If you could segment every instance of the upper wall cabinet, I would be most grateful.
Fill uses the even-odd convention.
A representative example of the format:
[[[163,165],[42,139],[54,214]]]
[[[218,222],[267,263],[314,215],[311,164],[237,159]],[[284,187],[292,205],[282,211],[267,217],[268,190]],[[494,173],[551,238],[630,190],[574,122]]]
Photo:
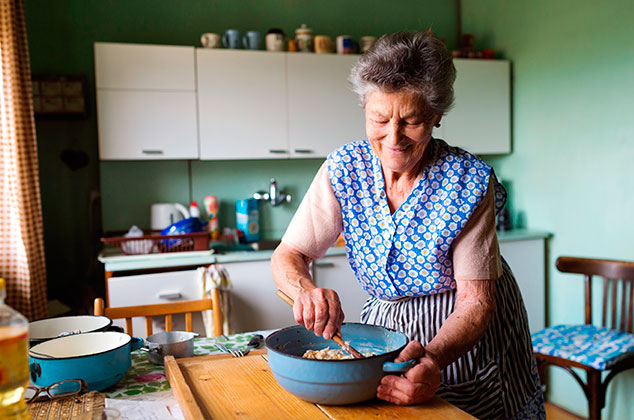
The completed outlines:
[[[324,157],[338,147],[349,142],[366,138],[364,111],[359,104],[358,96],[352,92],[348,79],[352,66],[359,60],[359,55],[309,54],[291,54],[287,56],[288,107],[289,111],[288,129],[290,141],[289,148],[291,157]]]
[[[197,49],[198,104],[201,159],[242,159],[323,157],[342,144],[365,137],[364,117],[355,95],[348,86],[347,77],[358,56],[352,56],[229,50]]]
[[[288,149],[286,83],[286,54],[278,52],[201,49],[196,49],[198,86],[198,115],[200,139],[200,159],[251,159],[288,157]]]
[[[360,56],[215,49],[196,49],[191,47],[102,43],[95,43],[95,58],[100,158],[116,160],[161,159],[258,159],[323,157],[344,143],[366,138],[364,113],[347,80],[351,69]],[[434,135],[475,154],[501,154],[510,152],[510,63],[502,60],[456,60],[455,106],[443,119],[441,127],[434,130]]]
[[[196,89],[194,47],[100,43],[94,44],[97,97],[97,109],[100,159],[105,160],[152,159],[198,159],[198,132],[196,117]]]
[[[511,152],[510,129],[510,62],[502,60],[486,60],[454,59],[457,75],[454,87],[455,104],[452,110],[442,119],[440,128],[434,130],[434,136],[446,140],[449,144],[461,147],[472,153],[481,154],[502,154]]]

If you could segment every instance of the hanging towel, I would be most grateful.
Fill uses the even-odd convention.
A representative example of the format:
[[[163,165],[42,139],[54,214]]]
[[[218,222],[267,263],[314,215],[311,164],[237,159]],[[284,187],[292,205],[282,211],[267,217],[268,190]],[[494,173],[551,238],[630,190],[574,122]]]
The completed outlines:
[[[230,278],[225,268],[220,264],[212,264],[206,267],[199,267],[197,270],[197,275],[201,289],[201,294],[203,298],[211,298],[214,289],[218,289],[220,296],[220,304],[223,315],[223,322],[222,331],[217,335],[228,334],[232,334],[230,323],[231,308],[229,290],[231,286]],[[207,337],[214,337],[214,331],[212,310],[202,311],[202,317]]]

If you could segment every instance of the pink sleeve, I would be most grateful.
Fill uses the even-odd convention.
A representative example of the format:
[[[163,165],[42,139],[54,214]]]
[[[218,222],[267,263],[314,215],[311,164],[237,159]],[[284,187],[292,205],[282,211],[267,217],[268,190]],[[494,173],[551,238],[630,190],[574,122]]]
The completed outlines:
[[[454,276],[456,280],[488,280],[497,279],[502,273],[501,261],[495,226],[494,186],[490,180],[486,193],[481,202],[470,217],[462,231],[452,244]]]
[[[327,166],[325,162],[319,170],[291,221],[282,239],[283,242],[305,255],[314,259],[321,258],[334,243],[343,229],[341,208],[335,196],[328,175]]]

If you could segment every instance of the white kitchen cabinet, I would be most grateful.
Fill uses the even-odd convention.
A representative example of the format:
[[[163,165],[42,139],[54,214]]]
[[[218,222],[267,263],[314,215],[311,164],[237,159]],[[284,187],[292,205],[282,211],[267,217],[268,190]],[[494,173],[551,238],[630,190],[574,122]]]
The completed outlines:
[[[318,287],[332,289],[336,291],[339,296],[345,316],[345,322],[359,322],[361,310],[369,296],[361,287],[349,265],[346,254],[338,256],[327,256],[313,262],[313,280]]]
[[[200,133],[200,159],[251,159],[288,157],[287,109],[286,92],[286,54],[281,52],[197,49],[198,107],[198,117]]]
[[[197,49],[198,107],[198,117],[200,130],[200,159],[242,159],[323,157],[342,144],[365,137],[364,114],[355,94],[351,91],[347,79],[351,68],[360,56],[311,54],[279,53],[260,51]]]
[[[528,315],[530,333],[533,333],[545,328],[545,318],[546,310],[545,295],[546,287],[545,274],[546,270],[545,265],[545,239],[541,237],[542,238],[510,240],[500,240],[499,244],[501,254],[505,259],[513,272],[521,292]]]
[[[108,307],[114,307],[146,305],[178,301],[202,299],[201,289],[196,277],[196,270],[179,271],[112,277],[107,281]],[[146,337],[145,318],[133,318],[133,331],[135,336]],[[205,334],[201,313],[193,313],[193,326],[195,331],[204,336]],[[184,315],[173,315],[173,330],[184,330],[185,326]],[[164,317],[154,317],[153,326],[155,332],[164,331]],[[115,325],[125,327],[125,319],[114,320]]]
[[[105,160],[180,159],[198,159],[198,130],[196,116],[196,87],[194,47],[109,43],[94,43],[98,130],[100,159]]]
[[[295,158],[324,157],[338,147],[349,142],[366,138],[364,110],[359,103],[358,96],[353,92],[347,79],[353,66],[359,59],[360,55],[310,54],[297,54],[289,53],[287,57],[288,107],[288,126],[290,155]]]
[[[510,129],[511,110],[510,105],[511,96],[510,91],[510,61],[500,60],[454,59],[454,63],[457,71],[457,77],[454,85],[455,105],[441,121],[441,127],[434,129],[434,136],[443,139],[452,145],[458,146],[472,153],[479,154],[502,154],[511,152]]]
[[[231,294],[231,324],[233,332],[245,332],[259,330],[278,329],[296,324],[292,309],[276,295],[277,288],[271,274],[271,267],[270,260],[255,261],[228,263],[223,264],[229,275],[232,283]]]

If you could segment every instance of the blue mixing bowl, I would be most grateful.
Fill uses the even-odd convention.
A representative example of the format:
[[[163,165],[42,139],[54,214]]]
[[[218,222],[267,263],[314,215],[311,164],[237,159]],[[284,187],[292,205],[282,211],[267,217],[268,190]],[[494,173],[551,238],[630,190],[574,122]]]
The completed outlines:
[[[266,344],[268,351],[268,363],[277,382],[288,392],[306,401],[329,405],[354,404],[374,398],[381,379],[386,373],[405,372],[415,364],[413,360],[401,363],[392,362],[409,341],[406,335],[397,331],[378,326],[356,323],[343,323],[342,328],[343,339],[361,353],[371,352],[375,355],[361,359],[327,360],[306,359],[302,357],[306,350],[320,350],[326,348],[339,349],[338,345],[331,340],[326,340],[298,325],[278,330],[267,337]]]

